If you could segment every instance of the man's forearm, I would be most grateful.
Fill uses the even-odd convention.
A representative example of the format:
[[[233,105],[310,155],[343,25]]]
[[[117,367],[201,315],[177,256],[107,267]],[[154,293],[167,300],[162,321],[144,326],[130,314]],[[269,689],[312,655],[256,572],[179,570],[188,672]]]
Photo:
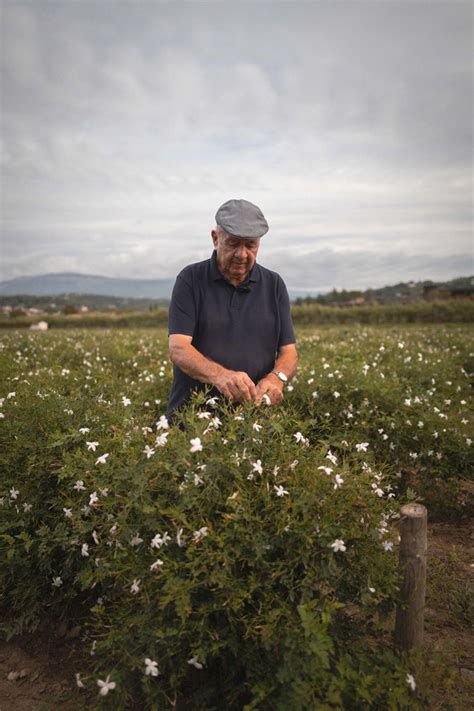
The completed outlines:
[[[170,357],[173,363],[187,375],[193,379],[205,383],[214,384],[215,380],[225,371],[224,367],[204,356],[193,346],[190,344],[184,347],[175,347],[170,353]]]
[[[277,357],[273,370],[278,371],[282,371],[286,375],[289,381],[295,375],[297,368],[298,356],[293,353],[289,353],[285,354],[283,353]]]

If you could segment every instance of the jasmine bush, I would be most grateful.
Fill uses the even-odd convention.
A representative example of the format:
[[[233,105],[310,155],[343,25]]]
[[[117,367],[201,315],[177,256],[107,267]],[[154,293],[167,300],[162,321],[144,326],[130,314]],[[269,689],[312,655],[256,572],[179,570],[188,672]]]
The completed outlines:
[[[467,510],[461,485],[469,472],[470,445],[467,410],[471,351],[465,329],[374,332],[342,329],[299,337],[300,367],[281,408],[248,404],[232,407],[202,391],[182,414],[182,427],[168,425],[164,414],[171,373],[163,335],[143,333],[6,334],[0,354],[7,389],[0,400],[3,462],[0,490],[0,583],[3,591],[4,631],[9,635],[36,628],[43,619],[80,619],[90,662],[78,671],[78,685],[103,704],[120,707],[197,709],[418,708],[426,698],[412,679],[414,661],[393,651],[384,625],[397,596],[396,531],[393,526],[405,497],[439,491],[432,482],[445,483],[454,492],[449,503],[437,499],[440,516]]]

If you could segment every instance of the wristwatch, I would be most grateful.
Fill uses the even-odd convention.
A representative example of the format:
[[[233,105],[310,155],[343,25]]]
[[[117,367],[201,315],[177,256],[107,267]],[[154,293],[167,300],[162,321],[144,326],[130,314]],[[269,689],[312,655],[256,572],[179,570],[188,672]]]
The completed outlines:
[[[282,372],[280,371],[272,371],[272,373],[276,375],[283,383],[287,382],[288,380],[287,376]]]

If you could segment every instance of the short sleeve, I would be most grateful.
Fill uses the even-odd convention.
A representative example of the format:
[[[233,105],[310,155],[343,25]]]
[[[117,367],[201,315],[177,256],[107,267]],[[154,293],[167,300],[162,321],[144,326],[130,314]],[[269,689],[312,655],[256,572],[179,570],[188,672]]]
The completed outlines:
[[[290,344],[296,343],[294,331],[292,322],[290,302],[288,292],[285,284],[281,278],[279,280],[279,291],[278,300],[280,320],[280,335],[278,345],[278,347]]]
[[[180,275],[178,275],[173,290],[168,315],[168,334],[182,334],[193,337],[196,323],[196,313],[195,300],[191,284]]]

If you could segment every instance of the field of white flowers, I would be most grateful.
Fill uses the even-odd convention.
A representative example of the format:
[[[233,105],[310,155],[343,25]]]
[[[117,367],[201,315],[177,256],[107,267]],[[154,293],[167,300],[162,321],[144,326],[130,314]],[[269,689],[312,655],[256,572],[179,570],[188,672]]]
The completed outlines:
[[[1,628],[7,637],[37,629],[46,619],[81,624],[84,662],[76,671],[76,685],[90,707],[167,709],[293,709],[428,708],[431,688],[421,680],[423,659],[395,651],[386,625],[397,599],[397,518],[401,504],[416,499],[426,504],[431,520],[461,520],[473,512],[465,484],[473,475],[472,421],[469,406],[474,370],[474,333],[469,325],[364,327],[352,325],[298,330],[299,368],[279,408],[249,403],[232,407],[205,392],[198,394],[183,415],[183,429],[166,421],[165,413],[172,375],[165,330],[6,332],[0,338],[0,365],[3,376],[0,397],[0,542]]]

